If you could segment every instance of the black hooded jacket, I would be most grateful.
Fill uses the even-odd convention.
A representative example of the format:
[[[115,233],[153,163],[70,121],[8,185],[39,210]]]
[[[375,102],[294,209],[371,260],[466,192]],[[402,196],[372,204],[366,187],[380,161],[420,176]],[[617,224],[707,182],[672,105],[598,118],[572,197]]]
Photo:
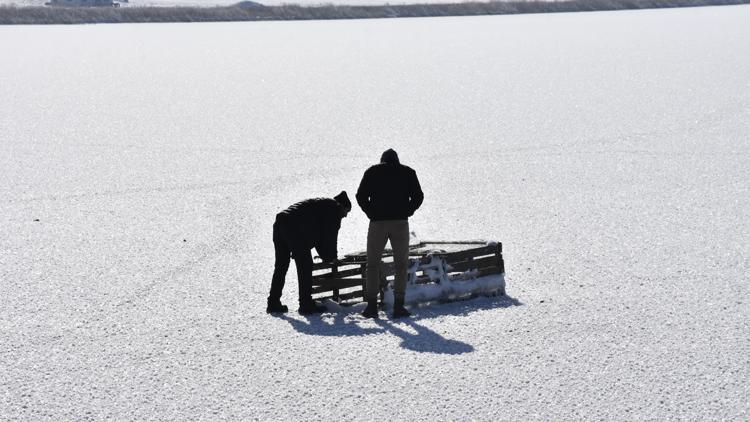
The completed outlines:
[[[303,248],[308,250],[314,247],[323,261],[328,262],[337,259],[337,239],[342,217],[341,212],[341,207],[337,201],[331,198],[312,198],[293,204],[285,210],[277,214],[277,222],[287,224],[293,233],[294,243],[293,247]]]
[[[409,167],[399,163],[394,151],[391,158],[386,153],[382,162],[369,168],[364,174],[356,195],[356,201],[371,221],[393,220],[404,220],[413,215],[423,202],[423,193],[415,171]]]

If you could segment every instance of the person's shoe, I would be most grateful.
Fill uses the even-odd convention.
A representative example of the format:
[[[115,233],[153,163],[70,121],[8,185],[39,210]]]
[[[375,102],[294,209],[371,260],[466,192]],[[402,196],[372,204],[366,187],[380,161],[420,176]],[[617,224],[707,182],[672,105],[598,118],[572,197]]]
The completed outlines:
[[[375,301],[370,301],[372,302],[368,302],[367,306],[363,312],[361,314],[363,317],[368,318],[375,319],[379,319],[377,302]]]
[[[270,314],[275,313],[284,313],[288,312],[288,308],[286,305],[282,305],[280,301],[269,301],[266,310],[266,312]]]
[[[305,302],[301,303],[298,312],[302,315],[308,315],[325,312],[327,309],[325,305],[319,304],[314,301],[309,302]]]
[[[397,318],[410,317],[412,314],[405,307],[401,306],[402,307],[394,307],[393,313],[392,316],[394,319]]]
[[[394,303],[393,313],[392,316],[395,320],[397,318],[410,317],[412,314],[404,307],[404,303],[403,299],[401,300],[396,300]]]

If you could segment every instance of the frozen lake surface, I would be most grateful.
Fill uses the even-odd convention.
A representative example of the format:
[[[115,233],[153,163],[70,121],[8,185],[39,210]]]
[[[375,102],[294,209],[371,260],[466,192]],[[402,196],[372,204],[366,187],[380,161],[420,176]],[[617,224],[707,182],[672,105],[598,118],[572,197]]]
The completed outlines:
[[[647,11],[454,18],[253,23],[161,24],[0,27],[0,420],[168,419],[359,420],[748,420],[750,360],[750,6]],[[412,320],[371,322],[350,314],[274,318],[263,313],[273,265],[271,227],[275,213],[298,199],[355,191],[363,171],[391,146],[419,173],[426,198],[410,225],[422,239],[490,239],[504,242],[509,296],[418,308]],[[367,221],[357,207],[341,226],[340,253],[364,249]],[[290,272],[283,300],[296,309],[296,274]]]

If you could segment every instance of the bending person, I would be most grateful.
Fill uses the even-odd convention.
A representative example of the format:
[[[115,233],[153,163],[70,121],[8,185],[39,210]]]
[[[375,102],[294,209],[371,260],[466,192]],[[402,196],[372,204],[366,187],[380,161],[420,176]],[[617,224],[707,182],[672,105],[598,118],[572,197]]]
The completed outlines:
[[[277,214],[273,229],[273,240],[275,251],[275,265],[270,292],[267,303],[267,313],[280,313],[287,312],[288,308],[280,302],[290,261],[290,255],[294,258],[297,269],[299,292],[299,313],[304,315],[323,312],[326,308],[312,300],[312,270],[313,262],[310,250],[314,247],[324,262],[334,262],[337,257],[337,238],[342,218],[346,217],[352,206],[346,192],[342,192],[333,198],[317,198],[305,200],[294,204]]]
[[[412,315],[404,308],[404,303],[408,266],[409,229],[408,220],[423,202],[423,193],[415,171],[409,167],[400,164],[397,153],[389,148],[382,154],[380,163],[369,168],[364,174],[356,195],[357,202],[370,220],[367,238],[366,294],[367,306],[362,315],[368,318],[378,318],[377,297],[380,278],[380,268],[383,252],[387,241],[390,240],[394,258],[395,272],[393,317],[398,318]]]

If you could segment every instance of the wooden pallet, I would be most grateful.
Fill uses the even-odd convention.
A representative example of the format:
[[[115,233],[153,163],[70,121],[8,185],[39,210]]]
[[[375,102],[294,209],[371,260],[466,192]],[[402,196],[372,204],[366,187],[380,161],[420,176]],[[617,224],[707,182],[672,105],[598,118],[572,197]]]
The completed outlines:
[[[418,284],[435,283],[421,267],[430,263],[434,257],[440,257],[446,263],[447,275],[456,280],[480,277],[495,274],[504,274],[504,262],[502,254],[502,244],[498,242],[474,241],[461,242],[443,241],[426,241],[409,247],[409,267],[413,269],[416,263],[420,265],[408,282]],[[345,256],[334,265],[326,263],[314,263],[312,296],[316,299],[329,299],[342,304],[354,304],[363,300],[365,293],[366,267],[366,251]],[[394,278],[394,268],[392,251],[387,249],[384,253],[381,268],[381,280],[379,296],[382,303],[384,290],[388,282]],[[499,294],[505,294],[503,289]]]

